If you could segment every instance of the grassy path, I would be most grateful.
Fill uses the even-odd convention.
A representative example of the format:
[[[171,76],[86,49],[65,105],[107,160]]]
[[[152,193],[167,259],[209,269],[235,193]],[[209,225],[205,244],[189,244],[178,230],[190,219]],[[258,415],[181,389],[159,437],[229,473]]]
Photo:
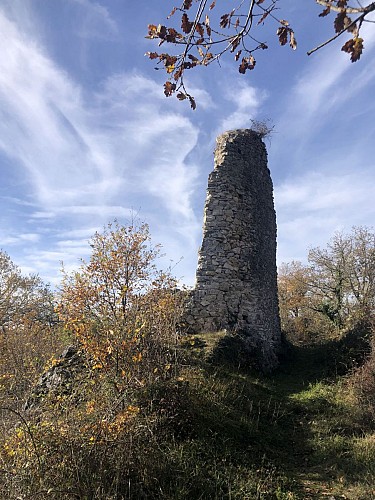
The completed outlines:
[[[290,408],[290,424],[294,426],[295,444],[286,463],[288,474],[298,482],[301,498],[327,498],[371,499],[375,498],[375,438],[374,427],[362,415],[348,379],[345,375],[333,375],[337,369],[335,362],[335,353],[327,346],[318,346],[314,348],[305,348],[295,349],[288,366],[284,367],[284,373],[277,374],[272,383],[275,394],[284,401],[286,407]]]
[[[367,420],[359,409],[343,365],[344,346],[329,344],[307,348],[293,348],[287,361],[273,377],[267,378],[228,367],[225,368],[203,363],[187,368],[186,375],[192,390],[193,398],[190,402],[195,438],[189,442],[194,449],[190,458],[187,445],[185,460],[194,462],[205,470],[205,480],[201,479],[199,489],[191,498],[275,499],[279,500],[328,499],[375,500],[375,435],[373,423]],[[212,339],[208,337],[195,350],[200,358]],[[218,485],[216,494],[205,489],[205,481],[209,478]]]

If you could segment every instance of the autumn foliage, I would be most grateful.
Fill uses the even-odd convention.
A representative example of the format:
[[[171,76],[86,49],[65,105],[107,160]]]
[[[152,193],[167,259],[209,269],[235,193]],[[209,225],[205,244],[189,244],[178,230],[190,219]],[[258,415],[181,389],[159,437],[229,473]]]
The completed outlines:
[[[1,327],[0,344],[0,498],[11,499],[91,500],[234,498],[299,498],[301,473],[317,472],[314,457],[332,464],[330,453],[321,454],[322,447],[332,446],[332,429],[339,428],[333,444],[340,443],[343,419],[347,414],[347,407],[331,406],[338,424],[326,425],[331,415],[329,401],[322,398],[320,378],[326,373],[315,353],[326,349],[326,343],[309,353],[317,369],[312,380],[309,366],[304,366],[313,336],[319,334],[322,344],[332,333],[343,332],[347,325],[361,322],[374,313],[375,288],[374,233],[367,228],[356,228],[348,235],[336,235],[325,249],[311,249],[309,264],[291,263],[281,268],[279,286],[281,312],[284,328],[304,343],[299,361],[292,360],[285,374],[282,370],[271,379],[248,373],[238,366],[215,362],[214,351],[224,347],[220,341],[225,333],[216,332],[179,338],[176,325],[182,306],[183,296],[170,273],[158,269],[159,247],[152,245],[148,225],[132,221],[125,227],[115,221],[91,238],[91,256],[73,273],[64,272],[58,296],[53,296],[37,277],[23,276],[7,255],[0,252]],[[354,378],[356,412],[374,417],[374,360],[373,355]],[[67,344],[74,344],[78,361],[64,384],[31,398],[33,405],[24,405],[36,392],[39,375],[53,372],[54,367],[69,373],[70,367],[59,354]],[[342,451],[343,460],[333,446],[335,465],[349,469],[358,465],[358,453],[348,463],[350,446],[358,441],[358,426],[355,422],[352,435]],[[368,498],[374,484],[367,485],[368,466],[374,463],[371,446],[360,455],[366,459],[363,468],[356,469],[355,482],[363,481],[366,494],[357,498]],[[322,421],[328,437],[319,431],[313,439],[318,416]],[[301,448],[308,459],[301,468]],[[296,405],[297,398],[307,402],[305,406]],[[319,377],[318,385],[306,384]]]
[[[256,62],[255,55],[256,51],[268,49],[267,44],[256,39],[253,35],[254,29],[263,25],[267,18],[272,19],[278,26],[276,33],[281,45],[289,44],[292,49],[296,49],[297,44],[294,32],[287,21],[275,16],[276,1],[250,0],[243,2],[231,2],[232,6],[222,5],[227,10],[218,12],[221,2],[202,0],[195,2],[189,0],[183,2],[180,7],[174,7],[167,19],[175,25],[170,27],[160,24],[149,24],[147,38],[158,41],[158,47],[166,43],[172,45],[178,49],[176,54],[152,51],[145,53],[149,58],[156,61],[163,66],[169,77],[164,86],[164,93],[168,97],[175,93],[177,98],[182,101],[187,99],[194,110],[196,106],[195,99],[188,92],[185,86],[184,78],[186,71],[202,66],[206,66],[218,61],[227,52],[233,54],[233,58],[238,64],[238,71],[243,74],[255,68]],[[197,5],[196,9],[192,9],[193,3]]]
[[[48,359],[51,355],[61,344],[56,335],[56,329],[57,317],[54,311],[54,300],[51,292],[37,275],[25,276],[5,252],[0,251],[0,405],[5,405],[13,404],[16,409],[23,405],[22,401],[36,375],[40,373]]]
[[[330,39],[307,53],[309,55],[340,36],[345,33],[349,33],[352,37],[344,43],[341,50],[349,54],[351,62],[355,62],[359,60],[362,54],[364,47],[363,38],[360,37],[360,31],[364,23],[373,22],[367,19],[369,15],[375,10],[375,4],[372,2],[366,5],[361,5],[358,1],[355,5],[350,5],[348,0],[316,0],[318,4],[324,6],[324,10],[319,15],[319,17],[325,17],[334,13],[334,20],[333,24],[335,35]]]
[[[149,480],[144,474],[152,476],[151,469],[157,465],[149,461],[148,454],[153,449],[153,458],[157,453],[157,444],[153,434],[159,432],[164,419],[176,418],[175,402],[183,388],[172,380],[178,375],[176,347],[177,339],[176,325],[183,297],[176,289],[176,281],[169,272],[160,271],[157,266],[161,248],[152,245],[147,224],[131,222],[128,226],[121,226],[115,221],[93,236],[91,241],[92,253],[88,262],[82,261],[79,269],[72,273],[63,272],[63,279],[57,299],[56,309],[59,320],[54,333],[66,342],[75,344],[83,364],[67,385],[38,397],[28,413],[24,413],[21,406],[1,400],[0,415],[4,427],[0,443],[0,497],[5,498],[39,495],[43,498],[105,498],[109,491],[115,499],[118,491],[131,491],[137,497],[140,486]],[[37,372],[33,371],[23,392],[18,394],[24,403],[37,379],[36,374],[62,363],[56,356],[56,350],[45,349],[44,363]],[[43,328],[35,323],[35,333],[42,336]],[[27,330],[21,337],[33,338],[32,330]],[[128,486],[132,473],[141,476]],[[9,370],[1,377],[15,377]],[[34,355],[39,352],[28,342]],[[11,390],[12,384],[7,382],[6,392]],[[12,336],[19,335],[20,331],[12,331]],[[22,344],[17,347],[22,353]]]
[[[96,233],[91,241],[92,252],[89,262],[82,262],[80,269],[72,274],[64,272],[59,301],[58,312],[65,329],[72,333],[83,350],[90,355],[95,362],[94,369],[112,372],[113,381],[118,380],[118,388],[141,383],[144,377],[154,373],[156,378],[172,363],[171,358],[176,340],[176,322],[180,312],[181,302],[181,294],[176,293],[176,280],[167,272],[157,269],[156,262],[160,254],[160,247],[152,245],[147,224],[131,224],[125,228],[116,222],[107,226],[102,233]]]
[[[340,332],[358,323],[369,323],[373,320],[375,313],[375,234],[371,229],[364,227],[354,227],[349,234],[337,233],[330,241],[325,248],[312,248],[309,252],[307,265],[297,262],[281,265],[279,272],[279,298],[281,319],[285,330],[291,334],[305,341],[308,337],[320,341],[322,335],[327,337],[330,333],[337,336]]]
[[[161,51],[150,51],[145,54],[154,61],[166,71],[168,79],[164,84],[164,94],[168,97],[174,94],[181,101],[187,100],[193,109],[197,108],[195,99],[187,90],[184,78],[187,72],[198,67],[206,67],[214,62],[218,62],[226,54],[231,54],[238,67],[238,71],[243,75],[256,67],[256,52],[268,49],[268,42],[263,41],[261,30],[265,23],[271,21],[275,24],[275,32],[281,46],[289,45],[294,51],[297,47],[296,35],[289,22],[280,16],[278,0],[253,0],[224,2],[220,0],[184,0],[181,5],[173,8],[167,18],[171,26],[160,24],[149,24],[146,38],[158,41],[158,48],[165,44],[174,48]],[[346,0],[316,0],[316,3],[324,7],[318,16],[322,18],[334,13],[333,27],[335,35],[308,52],[308,56],[345,33],[349,33],[352,37],[344,43],[341,50],[349,54],[352,62],[360,60],[364,47],[364,42],[360,34],[363,24],[371,21],[367,18],[375,9],[375,3],[371,2],[366,5],[356,3],[352,5]]]

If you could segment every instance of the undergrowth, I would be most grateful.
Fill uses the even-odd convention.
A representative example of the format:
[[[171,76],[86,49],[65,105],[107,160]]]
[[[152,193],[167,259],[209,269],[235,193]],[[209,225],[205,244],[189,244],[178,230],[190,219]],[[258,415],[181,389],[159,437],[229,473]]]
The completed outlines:
[[[117,397],[107,378],[91,374],[73,394],[53,394],[31,411],[25,412],[19,409],[11,415],[4,409],[1,415],[4,432],[1,438],[0,498],[13,499],[162,499],[172,500],[197,499],[266,499],[287,500],[331,498],[366,500],[375,498],[375,430],[373,422],[368,416],[370,402],[365,397],[365,389],[356,380],[367,355],[367,344],[352,332],[338,340],[311,346],[290,346],[282,365],[276,373],[267,377],[227,362],[215,363],[213,354],[223,333],[206,334],[184,337],[177,347],[173,366],[167,365],[164,375]]]

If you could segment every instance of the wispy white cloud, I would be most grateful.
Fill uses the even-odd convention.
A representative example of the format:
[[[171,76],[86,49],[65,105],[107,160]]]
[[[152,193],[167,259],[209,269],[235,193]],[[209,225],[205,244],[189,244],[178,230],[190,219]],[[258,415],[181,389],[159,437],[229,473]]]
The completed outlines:
[[[31,220],[34,219],[52,219],[56,217],[56,213],[55,212],[37,211],[35,212],[34,212],[29,215]]]
[[[7,234],[2,236],[1,240],[1,244],[4,245],[8,245],[10,246],[18,244],[24,245],[26,243],[35,243],[39,241],[40,239],[40,235],[36,233],[16,233],[18,234],[13,233],[14,234],[10,233]]]
[[[299,137],[299,148],[307,143],[312,135],[322,130],[326,123],[334,117],[336,125],[349,120],[355,106],[356,98],[360,98],[364,88],[374,81],[375,75],[375,69],[367,64],[361,68],[362,61],[354,65],[350,63],[348,55],[340,51],[341,40],[321,50],[313,59],[309,60],[310,64],[303,65],[295,84],[282,103],[281,110],[281,115],[276,127],[280,131],[286,131],[290,141],[294,141]],[[375,48],[375,32],[372,27],[364,26],[362,33],[365,39],[365,48],[362,60],[370,58]],[[350,102],[351,109],[347,109]],[[372,107],[372,102],[367,103]]]
[[[283,183],[276,188],[277,198],[277,203],[280,209],[287,208],[291,210],[307,211],[312,212],[329,209],[331,210],[340,209],[346,209],[350,214],[353,210],[353,206],[357,207],[364,201],[371,211],[375,211],[372,205],[368,204],[368,200],[374,198],[375,194],[375,186],[372,180],[374,174],[370,171],[362,171],[361,175],[357,176],[355,172],[351,174],[338,174],[334,175],[327,173],[321,173],[312,172],[298,178]]]
[[[158,198],[160,202],[170,213],[188,220],[193,216],[190,198],[197,176],[197,167],[186,159],[198,142],[198,130],[187,117],[179,113],[185,109],[175,100],[165,100],[158,85],[141,75],[135,73],[130,75],[118,75],[108,80],[103,91],[98,97],[99,102],[105,103],[106,119],[111,128],[109,147],[117,150],[117,158],[126,158],[126,165],[118,165],[119,171],[128,171],[119,188],[126,191],[129,185],[134,192],[140,190]]]
[[[65,215],[85,215],[98,216],[102,220],[108,220],[108,218],[121,217],[129,217],[133,211],[131,208],[127,208],[120,205],[101,205],[81,205],[61,207],[57,210]]]
[[[109,76],[99,83],[91,57],[93,44],[105,52],[118,35],[117,19],[111,17],[109,4],[86,0],[67,0],[69,12],[80,12],[76,19],[69,18],[69,29],[75,28],[74,40],[79,44],[77,59],[84,69],[82,83],[61,68],[47,47],[48,29],[38,24],[38,9],[28,0],[4,0],[0,15],[1,45],[0,72],[0,152],[10,160],[3,166],[17,172],[20,184],[10,188],[8,199],[0,198],[0,207],[6,206],[11,215],[3,224],[1,236],[13,248],[19,247],[20,262],[25,269],[36,269],[48,279],[57,280],[51,269],[56,269],[61,259],[72,269],[89,249],[85,242],[111,218],[126,222],[131,210],[141,209],[140,217],[150,222],[155,240],[163,243],[167,253],[175,261],[187,254],[177,273],[187,276],[190,282],[196,263],[196,251],[199,241],[206,175],[212,167],[212,152],[215,135],[228,129],[251,126],[251,120],[261,114],[264,105],[274,106],[277,132],[272,141],[271,156],[277,165],[276,200],[279,225],[279,258],[297,258],[305,253],[307,244],[324,244],[340,224],[366,224],[374,214],[371,208],[374,197],[371,158],[366,145],[372,138],[375,125],[369,121],[360,138],[340,135],[340,128],[345,121],[356,124],[357,115],[364,112],[364,106],[347,105],[348,99],[360,98],[375,80],[375,67],[351,65],[347,56],[335,48],[334,56],[328,49],[302,67],[294,84],[291,76],[276,103],[271,95],[249,83],[233,69],[210,73],[215,81],[202,80],[203,91],[194,75],[189,89],[198,101],[198,110],[194,115],[187,104],[163,97],[162,85],[133,70]],[[373,54],[375,36],[370,31],[365,37],[364,60]],[[197,201],[196,189],[198,184],[201,208],[194,213],[192,200]],[[11,227],[17,210],[22,222],[17,229]],[[340,139],[334,148],[328,143],[335,132]],[[40,239],[24,239],[20,235],[39,235]],[[361,171],[358,175],[348,175],[353,166]],[[367,99],[366,110],[375,106]],[[271,82],[269,87],[273,92],[277,86]],[[325,152],[320,145],[327,142]],[[335,127],[331,126],[335,114]]]
[[[239,80],[235,86],[235,91],[233,91],[233,87],[228,85],[225,95],[227,100],[234,106],[234,110],[226,117],[221,121],[218,132],[220,133],[229,130],[239,128],[249,128],[251,125],[251,121],[256,115],[262,103],[263,103],[267,96],[266,92],[252,86],[241,80]]]
[[[116,22],[110,15],[108,9],[102,5],[100,3],[88,0],[70,0],[71,2],[81,6],[83,11],[81,16],[82,22],[78,34],[83,38],[93,38],[91,37],[110,39],[115,39],[118,34],[118,27]]]
[[[102,92],[84,99],[81,89],[32,44],[24,40],[14,25],[3,14],[0,19],[0,28],[8,40],[0,65],[0,94],[2,113],[0,146],[7,155],[15,158],[26,168],[36,190],[39,201],[46,206],[66,206],[66,200],[74,206],[78,199],[88,205],[95,199],[97,204],[107,201],[139,176],[137,170],[142,168],[142,178],[146,181],[142,188],[163,196],[166,190],[165,179],[170,180],[170,174],[165,174],[163,161],[168,160],[167,170],[173,161],[178,165],[173,174],[175,191],[169,190],[169,198],[164,202],[167,207],[176,207],[188,204],[188,191],[195,176],[194,168],[185,167],[185,157],[197,142],[197,132],[189,120],[170,108],[161,109],[162,97],[159,86],[147,79],[136,74],[119,76],[114,79],[109,79]],[[179,202],[173,202],[173,195]],[[148,171],[151,177],[146,179]]]
[[[20,259],[19,265],[23,273],[27,273],[31,274],[36,272],[43,277],[44,280],[56,287],[58,287],[61,281],[62,276],[61,271],[63,265],[66,272],[70,272],[78,268],[80,264],[79,258],[86,258],[89,254],[90,248],[88,244],[82,244],[82,247],[76,246],[69,248],[50,250],[46,250],[36,247],[30,250],[26,259]]]
[[[32,197],[33,209],[27,216],[32,227],[54,220],[56,224],[69,225],[69,217],[76,217],[70,224],[92,227],[93,222],[103,225],[110,218],[127,219],[133,208],[141,207],[146,221],[154,211],[152,199],[158,204],[158,210],[165,223],[178,220],[180,227],[198,227],[191,204],[191,197],[197,177],[197,167],[186,159],[197,143],[198,130],[183,113],[190,112],[175,100],[165,100],[158,84],[136,73],[122,74],[108,78],[99,91],[94,92],[85,90],[51,60],[45,51],[31,37],[20,32],[17,25],[0,10],[0,29],[3,35],[2,57],[0,63],[0,149],[23,174],[28,195]],[[41,259],[37,254],[23,256],[25,267],[31,262],[41,264]],[[61,251],[52,249],[46,262],[61,257]],[[90,2],[74,0],[87,7]],[[186,239],[196,238],[187,232]],[[100,6],[92,4],[98,13]],[[76,253],[78,248],[74,247],[71,252]]]
[[[28,207],[35,207],[35,203],[24,200],[14,196],[0,196],[0,200],[21,206]]]
[[[25,39],[15,26],[2,14],[0,18],[0,28],[6,41],[2,48],[3,56],[0,61],[0,101],[1,105],[0,146],[4,153],[15,159],[25,168],[37,191],[38,197],[42,203],[52,198],[56,204],[63,198],[57,194],[65,187],[80,184],[82,169],[91,162],[90,153],[79,130],[82,126],[82,116],[77,116],[81,100],[79,89],[43,55],[33,41]],[[96,182],[98,165],[94,165],[86,170],[86,184]]]
[[[375,187],[372,169],[367,169],[359,175],[354,172],[350,174],[307,173],[296,178],[291,179],[275,186],[275,200],[278,222],[278,261],[306,260],[308,247],[313,246],[319,246],[324,247],[335,231],[342,230],[349,231],[351,227],[357,225],[372,226],[375,216],[375,206],[372,202],[375,197]]]
[[[102,229],[102,227],[100,226],[92,226],[83,228],[67,230],[60,231],[57,235],[58,238],[83,238],[87,240],[91,238],[94,234]]]
[[[278,265],[284,262],[289,262],[294,260],[306,262],[309,248],[315,246],[324,247],[335,231],[343,229],[342,224],[335,214],[322,216],[320,217],[316,215],[295,213],[293,217],[284,217],[281,211],[278,214],[278,230],[277,261]]]

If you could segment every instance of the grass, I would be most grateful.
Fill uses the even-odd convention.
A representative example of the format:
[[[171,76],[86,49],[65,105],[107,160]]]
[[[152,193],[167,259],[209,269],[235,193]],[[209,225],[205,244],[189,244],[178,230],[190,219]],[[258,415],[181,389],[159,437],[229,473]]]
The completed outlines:
[[[88,404],[94,396],[104,405],[107,395],[99,396],[100,386],[92,388],[81,404],[76,399],[77,408],[64,409],[66,416],[58,416],[56,405],[37,412],[33,431],[43,470],[35,485],[36,469],[32,464],[33,451],[22,446],[25,437],[13,436],[20,450],[19,461],[10,472],[18,492],[5,498],[77,499],[88,500],[155,499],[176,500],[276,500],[332,499],[365,500],[375,499],[375,425],[364,413],[351,382],[351,369],[363,360],[364,344],[348,335],[339,340],[311,346],[290,346],[280,368],[271,376],[263,376],[249,368],[238,366],[236,355],[218,353],[225,332],[184,337],[177,356],[179,369],[164,381],[139,390],[138,399],[131,402],[138,413],[129,414],[129,405],[109,421],[102,418],[98,438],[93,441],[91,420],[96,413],[88,414]],[[117,425],[119,415],[123,415],[125,423]],[[57,403],[64,408],[63,400]]]
[[[190,402],[193,419],[194,436],[180,445],[184,452],[184,466],[189,468],[189,474],[201,475],[200,492],[188,491],[185,496],[177,496],[173,498],[314,499],[334,497],[361,500],[375,499],[375,426],[364,420],[356,398],[343,368],[345,345],[343,341],[310,347],[292,347],[286,361],[273,377],[263,377],[227,364],[219,366],[209,362],[220,334],[191,336],[185,343],[190,346],[191,357],[183,375],[189,383]],[[346,370],[354,356],[350,346]],[[207,489],[210,480],[215,487]]]

